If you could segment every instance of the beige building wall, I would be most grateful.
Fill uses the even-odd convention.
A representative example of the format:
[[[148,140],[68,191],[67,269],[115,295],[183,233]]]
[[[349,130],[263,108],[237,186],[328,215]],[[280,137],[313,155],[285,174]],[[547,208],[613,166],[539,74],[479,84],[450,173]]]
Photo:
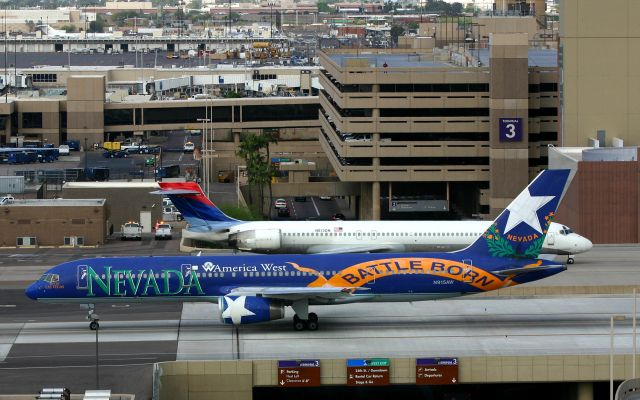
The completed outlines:
[[[60,123],[60,101],[52,99],[35,99],[33,100],[20,101],[17,103],[18,119],[18,134],[23,136],[36,135],[42,138],[45,143],[51,143],[55,145],[59,145]],[[25,123],[31,113],[35,114],[42,113],[42,128],[33,128],[25,127]]]
[[[104,76],[73,76],[68,79],[67,86],[67,140],[82,140],[87,139],[89,143],[99,143],[103,141],[104,125],[105,79]]]
[[[560,3],[561,27],[560,40],[562,53],[563,81],[562,99],[563,109],[562,122],[563,146],[587,146],[588,138],[595,137],[598,130],[605,130],[607,134],[607,145],[611,145],[611,138],[616,137],[623,139],[626,145],[640,145],[640,26],[636,18],[640,13],[640,3],[636,0],[620,0],[605,2],[594,0],[564,0]]]

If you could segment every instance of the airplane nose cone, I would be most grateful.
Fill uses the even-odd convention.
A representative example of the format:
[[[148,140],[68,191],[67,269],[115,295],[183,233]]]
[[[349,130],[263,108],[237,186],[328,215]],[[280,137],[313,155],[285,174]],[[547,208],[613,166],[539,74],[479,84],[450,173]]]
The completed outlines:
[[[38,296],[39,288],[37,283],[33,283],[35,284],[31,284],[25,291],[25,295],[30,298],[34,300],[37,300]]]
[[[588,239],[583,237],[582,250],[583,251],[585,252],[589,250],[593,247],[593,243]]]

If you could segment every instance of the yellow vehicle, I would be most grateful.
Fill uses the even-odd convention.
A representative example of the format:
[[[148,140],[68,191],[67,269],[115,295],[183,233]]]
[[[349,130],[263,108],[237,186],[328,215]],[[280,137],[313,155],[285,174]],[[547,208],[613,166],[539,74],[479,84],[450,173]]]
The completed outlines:
[[[119,151],[121,148],[121,143],[119,142],[113,141],[115,142],[105,142],[103,143],[103,147],[105,150],[114,151]]]

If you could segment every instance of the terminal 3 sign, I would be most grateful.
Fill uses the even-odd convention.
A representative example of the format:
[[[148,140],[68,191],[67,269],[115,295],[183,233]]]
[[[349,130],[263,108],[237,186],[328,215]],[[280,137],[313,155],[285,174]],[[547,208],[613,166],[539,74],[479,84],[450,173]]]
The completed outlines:
[[[317,387],[321,385],[320,374],[320,360],[278,360],[278,386],[283,387]]]
[[[521,142],[523,138],[523,118],[499,118],[499,142]]]
[[[386,358],[381,358],[377,359],[351,359],[347,360],[347,386],[382,386],[389,385],[389,371],[390,361]]]

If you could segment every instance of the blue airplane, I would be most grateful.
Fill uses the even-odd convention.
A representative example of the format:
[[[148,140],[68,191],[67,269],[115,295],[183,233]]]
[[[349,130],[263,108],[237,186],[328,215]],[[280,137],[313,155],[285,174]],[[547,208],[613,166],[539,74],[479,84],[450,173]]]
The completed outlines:
[[[333,305],[358,302],[401,302],[440,299],[489,291],[546,278],[566,270],[565,264],[537,258],[550,225],[569,180],[570,170],[547,170],[542,172],[510,204],[478,239],[465,249],[447,253],[408,253],[236,255],[95,258],[67,262],[53,267],[27,288],[26,295],[34,300],[51,303],[77,303],[179,301],[218,302],[223,323],[238,325],[282,319],[286,305],[292,307],[295,313],[293,324],[295,330],[318,330],[318,315],[309,312],[309,305]],[[96,330],[98,322],[92,319],[90,327]]]

